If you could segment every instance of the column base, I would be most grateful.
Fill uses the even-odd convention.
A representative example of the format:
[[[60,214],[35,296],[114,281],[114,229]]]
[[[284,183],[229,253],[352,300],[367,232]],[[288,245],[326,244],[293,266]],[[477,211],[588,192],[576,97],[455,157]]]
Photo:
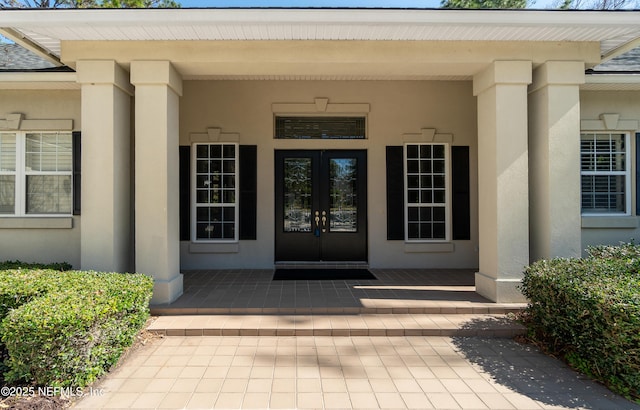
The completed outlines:
[[[496,303],[526,303],[527,300],[517,287],[521,284],[521,279],[497,279],[476,271],[475,278],[476,293]]]
[[[179,273],[173,278],[169,280],[161,280],[154,278],[153,296],[151,300],[150,304],[154,305],[163,304],[168,304],[173,302],[183,294],[183,274]]]

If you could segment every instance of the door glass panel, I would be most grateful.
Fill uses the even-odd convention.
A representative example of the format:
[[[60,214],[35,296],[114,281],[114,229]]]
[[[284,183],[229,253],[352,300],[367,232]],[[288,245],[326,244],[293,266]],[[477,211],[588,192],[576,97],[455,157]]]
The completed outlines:
[[[284,232],[310,232],[312,228],[311,223],[312,168],[312,158],[285,158],[284,163],[284,215],[283,226]]]
[[[329,219],[331,232],[357,232],[357,160],[354,158],[342,158],[338,159],[330,159],[329,164],[329,173],[330,215]]]

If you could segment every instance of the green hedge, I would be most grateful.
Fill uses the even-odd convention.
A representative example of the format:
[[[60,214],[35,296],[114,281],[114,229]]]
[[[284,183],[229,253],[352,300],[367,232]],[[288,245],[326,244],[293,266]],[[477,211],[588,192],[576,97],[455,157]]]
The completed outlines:
[[[144,326],[149,314],[148,304],[152,294],[153,280],[147,276],[138,274],[129,274],[42,270],[9,270],[0,272],[0,293],[1,313],[5,316],[0,325],[0,338],[9,356],[4,365],[9,369],[4,375],[6,382],[26,382],[47,386],[82,387],[92,382],[111,367],[117,361],[124,349],[132,344],[137,333]]]
[[[551,352],[564,358],[572,367],[608,385],[613,391],[636,399],[640,399],[640,248],[632,244],[627,244],[620,247],[601,247],[590,249],[589,257],[582,259],[557,259],[536,262],[526,269],[522,285],[522,292],[530,301],[524,317],[531,337],[542,344]]]
[[[4,318],[9,311],[27,303],[34,298],[41,296],[54,289],[58,289],[63,287],[57,279],[57,274],[61,271],[67,271],[71,269],[71,265],[67,263],[54,263],[50,264],[32,263],[26,263],[18,260],[0,262],[0,321]]]
[[[17,260],[15,261],[6,261],[0,262],[0,270],[10,270],[25,269],[29,270],[38,269],[46,270],[67,271],[72,269],[72,266],[68,263],[64,262],[56,263],[49,263],[45,264],[41,263],[28,263]]]

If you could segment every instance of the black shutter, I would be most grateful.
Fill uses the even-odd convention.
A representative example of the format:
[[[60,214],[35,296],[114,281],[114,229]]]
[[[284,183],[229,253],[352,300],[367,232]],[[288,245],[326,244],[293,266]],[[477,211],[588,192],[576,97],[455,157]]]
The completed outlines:
[[[253,145],[240,145],[239,150],[239,239],[244,240],[256,240],[257,224],[257,146]]]
[[[74,131],[72,134],[72,154],[73,158],[72,169],[73,198],[73,215],[81,215],[81,131]]]
[[[386,173],[387,217],[387,240],[405,240],[404,227],[404,183],[403,146],[386,146]]]
[[[640,133],[636,133],[636,159],[635,157],[636,163],[636,215],[640,215]]]
[[[470,177],[469,146],[451,146],[452,176],[452,239],[457,240],[470,240]]]
[[[190,241],[190,190],[191,192],[190,176],[191,172],[190,168],[190,146],[179,146],[179,205],[180,241]]]

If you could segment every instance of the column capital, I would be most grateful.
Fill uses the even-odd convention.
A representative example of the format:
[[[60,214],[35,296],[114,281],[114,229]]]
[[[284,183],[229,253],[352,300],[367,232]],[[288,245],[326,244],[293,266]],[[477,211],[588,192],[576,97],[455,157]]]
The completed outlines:
[[[171,63],[170,61],[131,61],[131,82],[134,86],[147,85],[165,85],[172,89],[178,96],[182,96],[182,78],[180,74]]]
[[[473,95],[477,96],[492,87],[499,84],[522,85],[527,85],[531,83],[532,77],[532,61],[493,61],[485,70],[478,73],[473,77]]]
[[[82,85],[91,85],[104,84],[113,85],[132,96],[134,92],[133,86],[129,82],[128,73],[119,65],[113,60],[81,60],[77,62],[76,70],[77,72],[77,82]]]
[[[538,67],[533,72],[533,81],[529,88],[529,93],[532,93],[540,89],[550,85],[579,85],[585,83],[585,70],[584,63],[579,61],[548,61]]]

